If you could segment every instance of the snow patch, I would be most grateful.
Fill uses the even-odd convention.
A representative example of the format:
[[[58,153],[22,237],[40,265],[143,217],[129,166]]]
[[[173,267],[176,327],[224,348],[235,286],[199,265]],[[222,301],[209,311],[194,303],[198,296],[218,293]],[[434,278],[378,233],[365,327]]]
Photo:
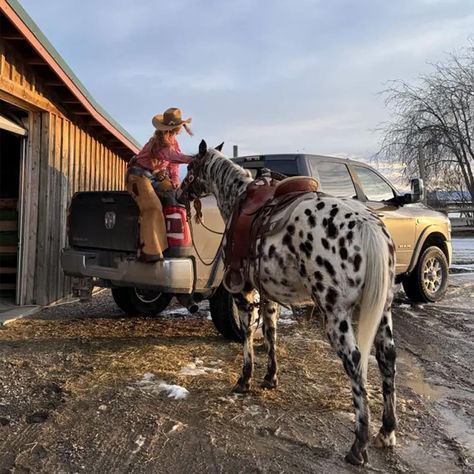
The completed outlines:
[[[180,375],[191,376],[196,376],[214,373],[222,373],[222,369],[218,368],[204,366],[204,362],[200,359],[196,357],[195,361],[188,364],[180,368]],[[210,362],[210,365],[219,365],[220,361]]]
[[[181,386],[177,385],[169,384],[162,380],[156,381],[154,374],[150,373],[145,373],[140,381],[136,382],[135,385],[139,387],[143,391],[154,394],[159,394],[163,392],[167,394],[169,398],[178,399],[184,399],[189,395],[189,391],[185,388]]]

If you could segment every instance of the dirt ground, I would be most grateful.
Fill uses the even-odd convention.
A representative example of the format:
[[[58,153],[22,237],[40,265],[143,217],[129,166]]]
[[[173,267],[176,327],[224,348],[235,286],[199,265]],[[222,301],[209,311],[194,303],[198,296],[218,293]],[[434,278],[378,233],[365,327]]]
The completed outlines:
[[[215,331],[205,306],[191,317],[174,305],[159,319],[125,318],[106,290],[86,304],[75,303],[49,308],[31,318],[20,320],[0,330],[0,473],[168,473],[287,473],[401,472],[452,473],[473,471],[474,435],[473,423],[474,391],[472,372],[474,353],[474,273],[453,276],[448,296],[441,304],[413,307],[400,295],[394,307],[395,336],[398,349],[398,446],[393,450],[383,451],[369,447],[370,464],[363,469],[347,465],[343,459],[353,440],[353,412],[348,380],[321,330],[320,321],[307,321],[288,312],[281,317],[279,350],[280,386],[275,392],[258,388],[267,363],[262,347],[257,347],[256,377],[252,394],[237,397],[230,390],[238,375],[242,361],[240,345],[224,341]],[[371,430],[374,435],[381,424],[382,397],[375,359],[371,356],[368,391],[372,413]]]

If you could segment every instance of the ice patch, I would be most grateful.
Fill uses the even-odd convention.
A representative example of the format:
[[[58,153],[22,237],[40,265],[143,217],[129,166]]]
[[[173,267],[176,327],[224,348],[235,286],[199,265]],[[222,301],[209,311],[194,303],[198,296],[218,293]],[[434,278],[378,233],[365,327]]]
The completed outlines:
[[[135,442],[135,444],[138,446],[131,452],[134,454],[135,454],[140,450],[144,443],[146,438],[143,436],[141,435],[140,434]]]
[[[197,358],[196,357],[195,361],[188,364],[180,368],[180,375],[191,376],[196,376],[214,373],[222,373],[222,369],[218,368],[210,367],[206,367],[201,359]],[[219,365],[220,361],[216,361],[214,362],[210,362],[210,365]]]
[[[189,391],[185,388],[179,385],[167,384],[164,380],[156,381],[154,374],[150,373],[145,373],[142,379],[135,384],[142,390],[149,393],[158,394],[166,392],[169,398],[178,399],[184,399],[189,395]]]

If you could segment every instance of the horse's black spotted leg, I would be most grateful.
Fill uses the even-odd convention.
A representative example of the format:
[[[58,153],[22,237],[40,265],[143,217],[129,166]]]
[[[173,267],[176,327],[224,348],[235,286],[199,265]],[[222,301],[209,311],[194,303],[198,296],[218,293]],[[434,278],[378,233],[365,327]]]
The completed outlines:
[[[359,365],[361,355],[356,345],[353,331],[348,314],[342,311],[335,313],[327,313],[327,334],[332,345],[343,362],[343,366],[351,381],[353,402],[355,410],[355,434],[356,438],[348,454],[346,455],[345,460],[350,463],[356,465],[362,465],[368,463],[367,449],[369,438],[369,425],[370,417],[367,400],[367,395],[361,369]]]
[[[383,316],[375,338],[376,357],[382,378],[382,386],[384,406],[382,421],[382,426],[374,441],[375,446],[380,447],[390,447],[396,445],[396,440],[395,431],[397,423],[396,416],[396,402],[395,385],[396,363],[396,354],[392,332],[392,320],[389,303],[386,309]]]
[[[251,291],[234,295],[234,297],[239,313],[243,337],[243,364],[242,373],[233,389],[234,392],[239,393],[244,393],[250,391],[250,384],[253,371],[253,366],[254,352],[253,348],[254,324],[256,322],[257,314],[257,307],[254,302],[255,292]]]
[[[262,387],[268,389],[273,389],[277,387],[278,381],[277,377],[278,367],[276,355],[277,326],[278,304],[271,301],[264,301],[262,304],[262,308],[261,312],[263,320],[263,328],[268,357],[267,372],[262,383]]]

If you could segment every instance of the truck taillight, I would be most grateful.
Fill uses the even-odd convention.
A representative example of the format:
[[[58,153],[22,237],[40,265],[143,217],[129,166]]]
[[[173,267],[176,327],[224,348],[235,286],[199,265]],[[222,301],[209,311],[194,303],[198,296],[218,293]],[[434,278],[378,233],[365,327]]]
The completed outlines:
[[[184,207],[174,206],[164,206],[164,211],[168,243],[169,247],[185,247],[190,246],[192,242],[189,228],[186,217],[186,211]]]

